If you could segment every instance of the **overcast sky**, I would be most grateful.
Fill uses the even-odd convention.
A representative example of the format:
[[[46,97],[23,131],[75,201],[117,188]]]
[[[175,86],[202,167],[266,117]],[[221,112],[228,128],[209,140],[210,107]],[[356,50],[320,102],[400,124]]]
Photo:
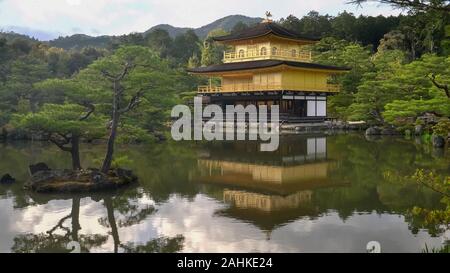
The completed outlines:
[[[139,31],[144,31],[157,24],[165,23],[181,27],[199,27],[225,16],[235,14],[240,14],[255,17],[263,17],[266,10],[272,11],[275,20],[292,14],[300,18],[311,10],[335,15],[344,10],[350,11],[356,14],[375,15],[391,15],[398,14],[399,10],[394,10],[389,6],[372,3],[362,7],[346,4],[347,0],[324,0],[320,1],[306,0],[174,0],[0,0],[0,29],[12,26],[62,34],[84,33],[89,35],[114,34],[122,34]]]

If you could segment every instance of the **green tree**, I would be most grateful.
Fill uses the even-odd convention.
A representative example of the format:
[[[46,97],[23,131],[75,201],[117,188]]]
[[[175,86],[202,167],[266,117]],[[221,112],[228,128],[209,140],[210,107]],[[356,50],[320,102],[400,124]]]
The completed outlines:
[[[432,113],[438,116],[445,117],[450,117],[450,106],[448,92],[448,87],[450,84],[450,57],[440,57],[435,55],[427,54],[420,59],[401,67],[395,74],[391,81],[397,84],[396,88],[403,91],[404,96],[386,104],[385,109],[384,116],[387,121],[398,126],[406,126],[414,124],[417,117],[425,113]]]
[[[96,102],[99,106],[99,110],[110,118],[109,129],[109,134],[106,153],[103,162],[101,170],[105,173],[109,171],[113,159],[115,143],[121,128],[137,132],[144,133],[142,122],[139,117],[146,114],[148,107],[157,106],[157,103],[164,103],[159,107],[165,107],[167,112],[167,102],[175,97],[167,88],[160,88],[170,83],[173,78],[170,77],[170,70],[167,63],[161,60],[158,55],[148,48],[137,46],[120,47],[113,55],[98,60],[79,73],[75,80],[85,85],[90,87],[91,92],[99,95]],[[160,98],[164,95],[167,96],[166,100],[156,100],[156,98]],[[145,110],[143,106],[136,111],[139,105],[147,105]],[[167,71],[168,75],[164,76]]]
[[[338,78],[337,81],[342,85],[342,89],[340,93],[330,98],[329,102],[330,114],[340,118],[346,119],[348,115],[348,108],[353,102],[359,86],[365,73],[373,70],[373,64],[370,60],[371,56],[371,51],[369,47],[364,47],[356,43],[352,43],[344,40],[340,40],[333,38],[325,38],[312,47],[314,62],[351,68],[351,70]]]
[[[201,65],[206,66],[214,64],[220,64],[222,61],[223,57],[223,53],[226,49],[226,47],[225,46],[214,42],[213,38],[215,37],[227,35],[228,34],[225,30],[221,29],[215,29],[208,34],[203,43],[203,45],[201,51]]]
[[[292,31],[297,32],[299,33],[301,30],[302,24],[299,18],[298,18],[293,15],[289,15],[288,17],[280,19],[279,24],[288,29]]]
[[[376,51],[394,50],[398,50],[405,51],[407,48],[405,35],[400,31],[398,30],[394,30],[385,34],[381,40],[379,45]]]
[[[445,40],[445,26],[449,24],[450,16],[450,2],[447,0],[421,0],[419,1],[413,0],[355,0],[350,2],[352,3],[359,4],[371,1],[392,5],[394,7],[408,10],[408,16],[401,17],[400,27],[399,28],[405,36],[409,44],[409,49],[413,60],[419,57],[424,53],[433,53],[442,52],[445,45],[440,42]]]
[[[90,114],[95,110],[92,108],[87,110],[82,106],[74,104],[45,104],[38,112],[22,115],[16,114],[14,123],[20,128],[23,128],[33,132],[39,133],[62,150],[71,154],[72,164],[72,169],[77,170],[82,168],[80,158],[79,145],[81,137],[90,139],[97,138],[103,135],[103,130],[102,125],[105,120]]]
[[[384,106],[388,103],[405,96],[404,89],[401,88],[400,83],[393,80],[393,75],[401,66],[405,61],[405,56],[403,52],[399,51],[384,51],[376,54],[372,61],[374,65],[374,70],[364,73],[361,83],[358,87],[358,91],[355,96],[355,100],[349,109],[349,119],[354,120],[363,120],[379,124],[384,124],[385,122],[382,114],[384,110]]]
[[[195,56],[193,55],[200,56],[201,54],[199,44],[200,40],[193,30],[189,30],[185,33],[180,35],[175,38],[172,50],[172,55],[177,61],[180,65],[186,66],[190,57]]]
[[[14,112],[20,100],[29,100],[32,110],[35,110],[37,105],[39,102],[39,93],[33,88],[33,84],[49,77],[48,67],[46,63],[39,59],[31,56],[20,57],[11,63],[9,67],[9,72],[3,85],[0,85],[0,108],[9,112]]]
[[[337,17],[333,18],[332,22],[331,22],[333,30],[333,35],[338,38],[347,40],[348,41],[355,41],[357,33],[356,34],[355,28],[357,20],[353,14],[354,13],[349,13],[345,11],[341,13],[339,13]]]
[[[358,41],[364,45],[373,45],[374,49],[378,47],[380,41],[385,34],[397,28],[400,22],[402,15],[396,17],[392,16],[386,17],[380,15],[375,17],[361,15],[356,19],[354,27],[347,27],[353,34],[354,39]]]
[[[171,51],[172,51],[173,41],[169,34],[166,30],[158,29],[156,29],[148,33],[146,37],[147,43],[151,49],[160,54],[160,57],[164,58],[168,57]]]
[[[298,32],[301,34],[312,37],[322,37],[327,35],[332,32],[332,28],[330,20],[330,16],[326,15],[321,15],[315,11],[310,11],[307,15],[300,19],[300,24],[301,26]]]

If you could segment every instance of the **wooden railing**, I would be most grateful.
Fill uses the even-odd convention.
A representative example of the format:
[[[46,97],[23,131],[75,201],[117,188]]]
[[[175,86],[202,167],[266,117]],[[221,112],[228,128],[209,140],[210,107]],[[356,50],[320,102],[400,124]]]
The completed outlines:
[[[224,63],[230,62],[251,60],[268,59],[277,59],[298,61],[307,62],[312,62],[312,55],[311,51],[305,50],[300,51],[284,50],[279,49],[275,51],[267,49],[265,53],[260,50],[237,51],[232,51],[224,52]]]
[[[247,84],[242,84],[226,85],[218,86],[210,85],[198,86],[198,93],[213,93],[246,92],[269,91],[287,90],[294,91],[296,90],[301,91],[333,92],[340,92],[340,84],[327,84],[325,88],[320,89],[310,88],[306,88],[298,86],[293,85],[273,84],[257,84],[249,83]]]
[[[327,91],[330,92],[340,92],[341,87],[340,84],[334,84],[328,83],[327,86]]]
[[[215,86],[206,85],[202,86],[198,86],[198,93],[215,93],[222,92],[222,87],[220,86]]]

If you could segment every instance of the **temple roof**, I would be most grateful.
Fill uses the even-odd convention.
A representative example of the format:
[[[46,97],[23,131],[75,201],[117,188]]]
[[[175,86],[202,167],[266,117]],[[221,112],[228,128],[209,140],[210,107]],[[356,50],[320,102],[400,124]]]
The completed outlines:
[[[232,41],[262,37],[267,35],[272,34],[279,37],[296,40],[309,41],[317,41],[321,39],[316,38],[303,36],[299,34],[289,30],[275,23],[271,22],[264,22],[266,23],[261,23],[243,30],[223,36],[212,38],[216,41],[221,42],[228,41]]]
[[[320,69],[342,71],[347,71],[351,68],[333,66],[302,62],[289,61],[277,60],[259,60],[257,61],[240,62],[232,63],[227,63],[216,65],[188,69],[187,71],[193,73],[205,73],[226,72],[244,70],[269,68],[284,65],[292,67],[310,69]]]

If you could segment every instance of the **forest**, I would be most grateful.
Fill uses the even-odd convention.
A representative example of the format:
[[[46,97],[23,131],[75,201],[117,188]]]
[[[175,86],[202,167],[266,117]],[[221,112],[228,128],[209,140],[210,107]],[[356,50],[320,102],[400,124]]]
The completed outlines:
[[[72,134],[89,141],[106,136],[113,107],[117,106],[124,113],[116,129],[127,134],[119,134],[119,141],[128,142],[152,141],[163,138],[172,106],[178,103],[187,103],[195,93],[196,86],[206,80],[189,75],[185,68],[222,62],[223,46],[212,43],[212,37],[228,33],[223,29],[212,30],[204,39],[199,38],[192,29],[172,38],[166,30],[155,29],[147,33],[133,33],[121,36],[108,42],[107,46],[95,47],[91,46],[67,50],[14,33],[0,33],[0,138],[41,138],[48,139],[63,148],[70,143]],[[324,15],[312,11],[300,19],[292,15],[280,19],[278,23],[300,34],[322,39],[312,47],[314,62],[349,67],[352,71],[337,79],[343,90],[329,101],[330,115],[343,121],[364,121],[371,125],[392,126],[402,131],[410,131],[420,124],[426,133],[447,136],[450,126],[450,90],[450,29],[448,1],[423,1],[426,6],[417,6],[406,1],[378,1],[383,3],[387,2],[404,11],[400,16],[358,16],[344,11],[336,16]],[[239,21],[231,31],[238,31],[249,26]],[[117,105],[112,105],[115,91],[120,93]],[[119,84],[121,90],[112,90],[111,83]],[[124,73],[117,82],[110,76]],[[357,4],[364,1],[353,1]]]

